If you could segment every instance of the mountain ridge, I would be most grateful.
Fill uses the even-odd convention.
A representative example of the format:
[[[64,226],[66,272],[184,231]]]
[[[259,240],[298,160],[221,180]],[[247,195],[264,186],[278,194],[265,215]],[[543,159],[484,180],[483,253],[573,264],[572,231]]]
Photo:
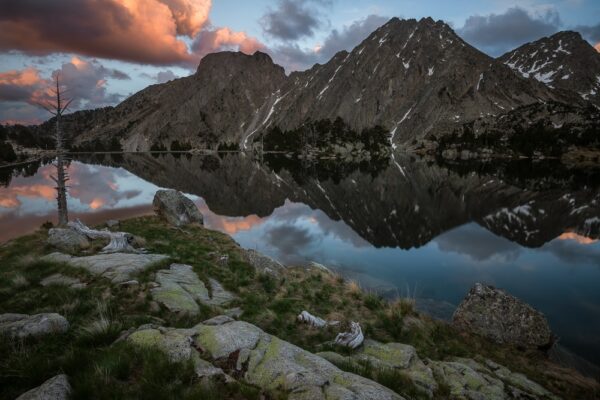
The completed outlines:
[[[372,33],[350,52],[340,51],[325,64],[315,64],[312,68],[286,76],[282,67],[274,63],[268,54],[257,52],[252,55],[230,52],[212,53],[202,59],[195,74],[162,84],[152,85],[133,95],[118,105],[94,111],[83,111],[64,116],[64,126],[74,146],[82,148],[98,142],[118,142],[126,151],[146,151],[154,148],[167,149],[175,142],[191,147],[215,148],[221,143],[235,144],[244,149],[251,147],[253,141],[272,127],[288,130],[295,129],[307,122],[340,117],[353,129],[357,131],[379,125],[390,132],[392,145],[408,145],[432,136],[440,137],[454,132],[463,125],[482,118],[496,118],[516,109],[548,102],[556,102],[584,107],[590,101],[571,88],[551,86],[517,72],[503,58],[493,59],[466,43],[446,23],[429,18],[404,20],[393,18]],[[39,134],[51,130],[51,124],[47,122],[36,128]]]

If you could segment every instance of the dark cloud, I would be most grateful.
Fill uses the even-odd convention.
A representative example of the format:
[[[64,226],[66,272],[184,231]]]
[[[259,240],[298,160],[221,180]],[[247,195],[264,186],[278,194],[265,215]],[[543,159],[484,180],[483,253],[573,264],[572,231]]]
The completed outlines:
[[[485,16],[472,16],[467,19],[464,26],[457,32],[463,39],[481,50],[493,56],[498,56],[523,44],[557,32],[560,25],[560,17],[556,10],[548,9],[544,14],[531,15],[522,8],[514,7],[501,14],[492,14]]]
[[[114,69],[110,70],[109,71],[109,77],[114,79],[121,80],[131,80],[131,77],[126,73],[122,71]]]
[[[297,255],[311,243],[316,240],[307,229],[291,225],[279,225],[268,230],[265,234],[265,238],[269,244],[278,249],[280,253],[288,256]]]
[[[164,83],[178,78],[171,70],[167,70],[165,71],[161,71],[157,73],[156,78],[155,78],[157,83]]]
[[[323,60],[328,60],[339,51],[344,50],[350,51],[360,43],[378,28],[388,22],[389,18],[377,15],[370,15],[363,19],[356,21],[349,25],[344,27],[340,30],[335,29],[328,35],[319,51],[319,57]]]
[[[600,23],[594,26],[586,26],[582,25],[576,26],[573,30],[580,32],[582,36],[593,44],[596,44],[600,42]]]
[[[452,252],[462,254],[478,262],[500,257],[505,260],[515,260],[521,251],[518,245],[504,238],[497,236],[475,224],[468,224],[439,236],[435,241],[440,249],[445,252]]]
[[[272,49],[273,58],[280,64],[285,66],[287,70],[301,70],[306,69],[316,63],[325,63],[338,52],[342,50],[350,51],[379,27],[387,22],[389,18],[376,15],[370,15],[362,19],[356,21],[349,25],[345,26],[341,29],[333,29],[318,49],[302,49],[296,43],[291,43],[278,46]]]
[[[573,240],[555,240],[542,247],[543,250],[551,253],[569,265],[574,265],[586,263],[597,263],[600,258],[600,248],[596,245],[585,245]]]
[[[325,23],[321,17],[320,12],[313,7],[310,3],[314,3],[318,5],[330,4],[330,1],[305,0],[301,1],[297,0],[279,0],[276,8],[268,10],[260,20],[263,26],[264,32],[271,37],[287,41],[299,39],[303,37],[309,37],[314,35],[315,30],[324,25]]]

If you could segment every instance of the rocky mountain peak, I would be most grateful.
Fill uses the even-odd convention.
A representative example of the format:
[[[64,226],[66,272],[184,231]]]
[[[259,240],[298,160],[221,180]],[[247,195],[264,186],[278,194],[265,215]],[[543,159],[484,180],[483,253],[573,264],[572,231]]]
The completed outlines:
[[[566,90],[577,93],[583,99],[600,106],[600,54],[588,42],[583,39],[579,33],[571,31],[563,31],[531,43],[526,44],[502,56],[498,59],[523,77],[539,81],[551,88]]]

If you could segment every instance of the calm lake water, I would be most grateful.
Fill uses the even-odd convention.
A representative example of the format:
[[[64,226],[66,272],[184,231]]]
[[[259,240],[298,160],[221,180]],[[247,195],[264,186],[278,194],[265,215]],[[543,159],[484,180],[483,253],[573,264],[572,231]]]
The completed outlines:
[[[600,364],[600,176],[597,171],[575,172],[552,162],[467,165],[439,165],[396,155],[396,160],[381,163],[343,164],[325,159],[316,164],[301,163],[281,156],[258,161],[243,155],[193,156],[161,155],[90,156],[71,162],[69,204],[71,218],[79,218],[89,224],[150,213],[153,195],[158,188],[174,188],[190,195],[204,214],[207,227],[228,233],[243,247],[256,249],[290,265],[317,261],[387,296],[408,295],[417,297],[422,308],[437,316],[447,318],[475,282],[485,282],[505,289],[545,313],[563,345],[593,362]],[[55,196],[52,165],[37,163],[14,169],[0,169],[0,242],[32,231],[48,220],[55,220]]]

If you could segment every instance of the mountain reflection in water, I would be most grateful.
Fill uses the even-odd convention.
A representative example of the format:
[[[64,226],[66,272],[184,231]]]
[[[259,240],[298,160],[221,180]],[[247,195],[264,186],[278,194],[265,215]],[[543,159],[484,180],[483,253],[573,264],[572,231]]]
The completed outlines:
[[[92,225],[110,218],[123,218],[150,213],[153,194],[159,187],[172,188],[191,194],[204,215],[207,227],[229,233],[243,247],[256,249],[290,265],[314,261],[330,266],[367,288],[377,290],[387,296],[413,294],[438,308],[434,312],[447,316],[475,282],[486,282],[505,289],[544,312],[564,345],[600,364],[600,241],[600,177],[596,171],[575,172],[551,161],[536,163],[523,162],[468,165],[440,165],[397,156],[395,162],[341,164],[334,160],[321,160],[317,163],[300,162],[281,156],[269,156],[260,162],[240,154],[213,156],[163,155],[89,156],[70,163],[70,215]],[[51,165],[39,163],[15,169],[0,169],[0,227],[0,242],[37,229],[45,221],[54,219],[55,196]]]

